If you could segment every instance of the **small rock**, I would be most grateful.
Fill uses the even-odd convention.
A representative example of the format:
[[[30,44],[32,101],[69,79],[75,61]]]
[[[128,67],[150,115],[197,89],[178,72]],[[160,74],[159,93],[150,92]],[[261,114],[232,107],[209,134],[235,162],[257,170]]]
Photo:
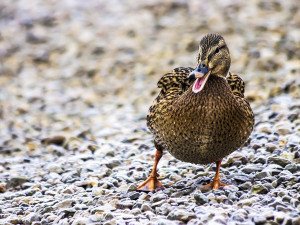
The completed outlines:
[[[166,200],[163,200],[156,202],[151,205],[151,207],[155,209],[157,207],[159,207],[165,203],[166,203]]]
[[[73,208],[64,208],[60,210],[59,210],[58,214],[63,215],[65,217],[72,217],[76,212],[77,211]]]
[[[267,162],[269,163],[273,163],[279,165],[283,167],[287,166],[287,165],[292,163],[288,160],[280,157],[274,156],[272,156],[268,158]]]
[[[135,192],[130,192],[128,195],[128,197],[132,200],[137,200],[139,198],[140,194],[139,192],[133,191]]]
[[[243,167],[241,171],[246,174],[249,174],[255,172],[261,171],[262,169],[261,167],[256,165],[257,166],[253,165],[248,165],[244,167],[244,169]]]
[[[66,208],[70,208],[74,205],[76,204],[76,200],[72,199],[67,199],[65,200],[64,200],[54,205],[54,208],[57,209]]]
[[[167,219],[172,220],[178,220],[182,221],[187,222],[191,219],[194,218],[196,218],[196,215],[194,213],[190,213],[184,210],[175,210],[171,212],[167,217]]]
[[[131,210],[131,212],[133,215],[137,215],[141,214],[141,210],[139,208],[135,208]]]
[[[238,191],[239,189],[239,188],[233,185],[228,185],[226,186],[222,189],[226,192],[224,193],[227,194],[228,196],[228,194],[233,192],[234,193]]]
[[[168,196],[166,194],[156,193],[155,194],[154,193],[150,199],[151,202],[155,202],[167,199]]]
[[[170,214],[168,213],[172,211],[172,206],[170,204],[166,203],[165,203],[160,206],[161,207],[156,208],[156,211],[159,213],[163,215],[165,215]]]
[[[291,133],[292,131],[290,128],[286,127],[280,127],[277,129],[277,133],[280,135],[286,135]]]
[[[133,184],[129,185],[127,192],[128,190],[128,192],[135,191],[136,191],[136,188],[137,186]]]
[[[121,162],[120,161],[115,159],[112,159],[108,161],[105,165],[110,169],[112,169],[116,167],[121,165]]]
[[[72,225],[85,225],[90,223],[88,222],[90,222],[88,218],[77,218],[73,221]]]
[[[4,193],[6,190],[6,185],[4,183],[0,183],[0,193]]]
[[[113,214],[109,212],[107,213],[105,213],[104,218],[106,220],[110,220],[114,218]]]
[[[272,152],[276,149],[278,148],[278,146],[272,143],[266,143],[265,146],[267,151]]]
[[[127,208],[131,209],[133,206],[134,202],[131,200],[125,200],[123,201],[119,201],[117,204],[117,208],[119,209],[123,209]]]
[[[245,182],[247,183],[243,183],[237,187],[241,190],[250,190],[252,186],[252,183],[250,182]]]
[[[265,168],[264,167],[263,172],[265,171],[270,173],[272,177],[273,176],[280,174],[280,173],[283,169],[280,165],[274,164],[270,164]]]
[[[259,198],[257,197],[253,197],[249,199],[244,199],[239,201],[238,204],[238,206],[242,207],[243,206],[252,206],[255,202],[259,201]]]
[[[56,136],[50,137],[42,139],[41,142],[42,144],[47,145],[51,145],[51,144],[59,146],[65,145],[64,144],[66,140],[66,137],[64,136],[58,135]]]
[[[201,194],[195,194],[194,197],[196,201],[197,204],[202,205],[208,202],[209,201],[207,197],[203,194],[199,193]]]
[[[152,208],[146,203],[144,203],[141,207],[141,211],[144,212],[148,211],[152,211]]]
[[[29,181],[29,179],[25,177],[21,176],[19,177],[13,177],[7,181],[7,188],[13,187],[14,188],[18,186],[20,186],[24,183]]]
[[[297,218],[293,218],[292,221],[292,225],[299,225],[300,223],[300,217],[295,217]]]
[[[266,161],[265,157],[258,156],[260,157],[255,158],[254,163],[256,164],[260,163],[261,164],[265,164],[266,162]]]
[[[268,189],[262,185],[260,184],[256,185],[253,185],[251,191],[251,193],[258,194],[264,194],[268,193]]]
[[[40,221],[41,216],[35,213],[30,213],[23,218],[23,222],[25,225],[29,225],[33,223],[35,221]]]
[[[291,173],[295,173],[299,171],[300,171],[300,164],[289,164],[291,165],[287,165],[285,168],[285,170],[287,170],[291,172]]]
[[[271,176],[270,175],[268,172],[264,171],[262,172],[257,173],[254,177],[255,177],[255,178],[260,180],[261,179],[267,177]]]
[[[252,219],[252,220],[256,225],[265,224],[266,220],[266,218],[264,216],[260,215],[255,215]]]
[[[261,123],[263,124],[260,124],[257,126],[257,130],[260,132],[268,134],[271,134],[272,133],[272,129],[270,124],[268,123]]]
[[[249,176],[247,175],[238,175],[233,177],[235,181],[239,182],[240,183],[244,183],[250,180]]]

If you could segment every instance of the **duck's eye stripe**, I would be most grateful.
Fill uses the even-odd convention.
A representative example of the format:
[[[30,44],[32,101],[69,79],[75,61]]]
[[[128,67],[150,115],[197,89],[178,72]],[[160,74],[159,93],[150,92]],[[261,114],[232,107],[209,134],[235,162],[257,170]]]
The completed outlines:
[[[226,45],[223,45],[219,47],[213,52],[208,56],[208,60],[210,61],[210,60],[214,54],[218,53],[220,50],[226,47],[224,46]],[[218,49],[218,52],[217,51]]]

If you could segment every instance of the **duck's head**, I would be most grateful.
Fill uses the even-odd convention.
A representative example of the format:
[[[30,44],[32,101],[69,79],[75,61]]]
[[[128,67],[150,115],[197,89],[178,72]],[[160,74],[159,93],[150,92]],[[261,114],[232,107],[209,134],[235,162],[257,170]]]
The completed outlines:
[[[192,89],[194,93],[200,92],[204,87],[206,83],[210,76],[217,76],[226,77],[230,67],[231,61],[229,51],[224,39],[221,35],[217,34],[207,34],[200,40],[198,59],[197,57],[198,64],[195,70],[189,74],[189,78],[196,78]]]

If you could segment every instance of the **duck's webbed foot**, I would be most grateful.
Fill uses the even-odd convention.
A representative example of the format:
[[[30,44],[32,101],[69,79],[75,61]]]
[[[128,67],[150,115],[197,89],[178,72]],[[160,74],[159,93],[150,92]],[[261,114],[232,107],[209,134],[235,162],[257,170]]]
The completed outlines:
[[[150,192],[155,191],[164,190],[165,188],[158,179],[157,176],[154,176],[151,174],[148,179],[143,182],[137,189],[139,191],[143,191]]]
[[[153,169],[148,179],[146,180],[140,185],[137,188],[138,191],[144,191],[148,192],[157,191],[165,189],[165,188],[158,179],[157,177],[159,176],[157,172],[157,165],[159,161],[162,156],[162,151],[158,150],[156,150],[154,166],[153,165]]]
[[[220,170],[220,168],[222,160],[220,160],[216,162],[217,168],[215,176],[212,182],[208,184],[200,186],[200,189],[203,190],[215,190],[225,186],[229,185],[231,184],[225,184],[220,182],[219,174]]]

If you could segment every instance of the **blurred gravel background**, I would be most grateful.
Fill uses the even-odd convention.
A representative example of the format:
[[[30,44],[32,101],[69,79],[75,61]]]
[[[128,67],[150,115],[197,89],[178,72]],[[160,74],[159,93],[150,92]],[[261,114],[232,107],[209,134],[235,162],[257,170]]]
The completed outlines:
[[[272,1],[250,1],[158,0],[141,1],[101,0],[88,1],[74,0],[0,0],[0,224],[171,224],[300,224],[300,53],[300,6],[298,0]],[[162,192],[146,194],[134,191],[136,187],[148,176],[153,164],[154,149],[151,134],[147,131],[145,118],[149,107],[158,92],[155,84],[162,75],[179,66],[195,66],[198,44],[202,36],[214,32],[223,35],[230,49],[232,61],[231,72],[237,73],[246,81],[246,94],[256,114],[256,125],[250,141],[240,150],[233,153],[224,160],[222,168],[223,180],[234,185],[212,192],[202,193],[196,187],[211,180],[214,174],[214,167],[179,162],[166,152],[159,165],[159,171],[162,182],[168,188]]]

